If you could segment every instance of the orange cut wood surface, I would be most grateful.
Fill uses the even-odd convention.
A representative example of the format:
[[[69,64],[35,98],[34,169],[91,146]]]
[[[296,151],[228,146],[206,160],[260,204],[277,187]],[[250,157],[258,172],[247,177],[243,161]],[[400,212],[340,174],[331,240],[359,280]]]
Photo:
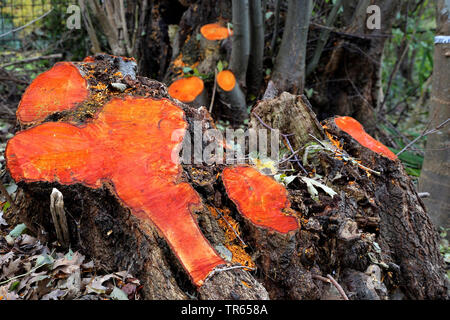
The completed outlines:
[[[200,28],[200,33],[208,40],[222,40],[227,38],[232,35],[232,31],[230,30],[226,27],[224,27],[217,23],[213,23],[204,25]]]
[[[397,156],[383,144],[365,132],[364,128],[358,121],[351,117],[347,116],[343,116],[341,117],[336,117],[334,120],[337,127],[351,136],[363,146],[392,160],[396,160]]]
[[[250,167],[241,166],[239,167],[228,167],[223,170],[222,177],[227,193],[230,198],[236,205],[240,213],[254,224],[263,227],[271,229],[283,233],[298,229],[298,224],[295,217],[286,215],[283,211],[290,210],[290,202],[287,196],[287,190],[280,184],[271,178],[262,174],[254,168]]]
[[[25,124],[43,120],[48,116],[53,113],[71,109],[88,98],[89,93],[86,80],[82,77],[76,66],[69,62],[58,62],[51,69],[37,76],[26,90],[17,109],[17,117],[20,122]]]
[[[193,77],[182,78],[173,82],[168,88],[168,92],[170,96],[182,102],[187,103],[194,101],[197,97],[197,96],[201,94],[204,88],[204,84],[203,80],[195,76],[191,76]]]
[[[225,263],[209,244],[201,232],[192,214],[193,209],[202,205],[200,197],[188,183],[180,182],[181,168],[178,155],[187,125],[183,110],[166,99],[138,98],[128,97],[124,99],[116,98],[105,105],[103,109],[91,123],[81,126],[58,122],[48,122],[30,129],[20,132],[9,141],[5,153],[9,170],[15,181],[40,181],[57,182],[67,185],[78,183],[94,188],[99,188],[106,182],[111,182],[118,197],[140,219],[152,221],[160,230],[197,286],[201,285],[206,277],[217,265]],[[178,129],[178,133],[175,140],[171,135]]]
[[[220,88],[225,91],[230,91],[234,88],[236,83],[236,79],[234,75],[231,71],[227,70],[223,70],[217,74],[217,82]]]

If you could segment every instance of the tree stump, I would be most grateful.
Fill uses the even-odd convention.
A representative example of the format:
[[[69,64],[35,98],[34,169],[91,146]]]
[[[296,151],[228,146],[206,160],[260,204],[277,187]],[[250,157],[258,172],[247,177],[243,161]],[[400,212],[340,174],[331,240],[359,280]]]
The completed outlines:
[[[415,189],[399,161],[368,145],[361,126],[356,133],[338,125],[337,119],[329,119],[320,126],[305,99],[284,93],[279,97],[262,101],[253,109],[252,126],[274,127],[274,110],[283,110],[289,102],[299,108],[302,124],[295,126],[296,117],[277,113],[276,120],[286,128],[297,128],[295,146],[301,148],[294,163],[291,157],[279,162],[279,170],[294,168],[293,178],[288,185],[250,164],[198,161],[190,152],[181,163],[180,153],[187,149],[182,139],[194,141],[201,129],[200,149],[206,150],[214,140],[228,152],[230,143],[210,134],[215,126],[205,107],[194,108],[172,99],[163,84],[136,75],[134,60],[106,55],[98,55],[81,62],[59,64],[36,79],[26,92],[18,109],[19,132],[8,143],[5,154],[8,171],[20,187],[16,198],[20,218],[43,241],[54,241],[57,237],[49,209],[51,192],[55,187],[63,194],[71,248],[82,250],[107,272],[124,268],[142,281],[144,299],[324,299],[332,297],[335,286],[328,279],[336,280],[349,298],[387,299],[402,294],[406,299],[447,298],[447,285],[436,232]],[[309,176],[297,169],[300,160]],[[215,152],[215,160],[225,156]]]

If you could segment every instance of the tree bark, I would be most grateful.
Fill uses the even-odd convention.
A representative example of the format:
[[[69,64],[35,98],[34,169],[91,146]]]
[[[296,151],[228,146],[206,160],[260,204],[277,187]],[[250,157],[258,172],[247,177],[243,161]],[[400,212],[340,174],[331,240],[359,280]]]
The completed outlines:
[[[433,221],[437,227],[450,228],[450,218],[448,213],[450,209],[450,204],[448,195],[450,194],[450,185],[449,181],[450,173],[450,167],[449,163],[450,155],[448,144],[450,133],[450,129],[447,125],[437,133],[428,136],[427,140],[425,158],[419,181],[419,190],[422,192],[429,192],[431,196],[423,200],[428,210]],[[430,118],[430,128],[435,127],[450,117],[450,109],[449,105],[450,97],[450,90],[448,84],[450,80],[448,71],[450,67],[450,60],[448,56],[450,51],[450,44],[448,43],[435,43],[433,78]],[[449,21],[450,9],[448,2],[443,1],[439,1],[437,7],[437,36],[448,36],[450,33],[450,23]]]
[[[233,26],[232,49],[230,60],[230,67],[237,79],[241,87],[246,87],[246,77],[250,52],[250,31],[249,0],[233,0],[232,3]]]
[[[249,92],[258,97],[263,78],[263,67],[264,45],[264,23],[263,12],[261,6],[261,0],[249,0],[250,18],[250,54],[247,75],[247,81],[249,89]]]
[[[281,44],[275,63],[273,74],[271,78],[278,90],[290,92],[294,94],[302,94],[305,82],[305,69],[306,47],[310,19],[312,8],[312,0],[290,0],[289,3],[285,26]]]

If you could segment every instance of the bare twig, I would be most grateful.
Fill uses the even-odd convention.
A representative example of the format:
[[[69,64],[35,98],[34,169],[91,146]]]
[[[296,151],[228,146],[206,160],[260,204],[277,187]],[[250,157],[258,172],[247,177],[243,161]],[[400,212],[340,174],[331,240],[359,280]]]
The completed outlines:
[[[209,109],[209,113],[211,114],[214,102],[216,90],[217,84],[217,70],[215,67],[214,73],[215,71],[214,83],[213,88],[211,101]]]
[[[0,38],[4,37],[12,33],[14,33],[21,30],[38,21],[42,19],[54,10],[52,9],[49,10],[49,11],[37,18],[20,27],[17,28],[9,31],[3,34],[0,34]]]
[[[381,34],[383,33],[377,34],[358,34],[346,32],[339,31],[332,27],[327,26],[313,22],[311,22],[310,25],[315,27],[318,28],[328,30],[333,33],[336,34],[349,37],[365,39],[378,38],[388,38],[392,37],[392,34]]]
[[[286,134],[280,133],[280,135],[284,138],[289,149],[294,157],[295,162],[296,162],[305,174],[307,175],[308,173],[304,167],[302,165],[291,145],[289,140],[288,137],[294,135],[292,134]],[[276,130],[275,129],[266,124],[255,112],[252,112],[252,113],[258,120],[263,126],[272,131]]]
[[[338,284],[336,280],[329,274],[327,274],[327,277],[336,288],[343,298],[345,300],[349,300],[349,299],[342,287]]]
[[[13,65],[27,63],[39,60],[50,59],[62,58],[62,54],[60,53],[56,54],[54,54],[39,56],[25,59],[11,62],[1,65],[0,67],[3,68]]]
[[[253,271],[257,269],[241,265],[236,265],[234,266],[227,267],[221,268],[216,268],[210,273],[205,281],[211,278],[214,274],[218,273],[235,269],[247,269],[251,271]]]
[[[226,223],[232,230],[244,246],[248,246],[247,245],[242,239],[237,232],[233,227],[225,218],[215,206],[213,206],[215,210],[219,215]]]
[[[312,278],[315,279],[320,280],[326,283],[331,283],[330,279],[327,278],[316,274],[312,274]]]
[[[425,129],[424,132],[417,137],[409,143],[401,150],[396,154],[398,156],[405,151],[411,146],[415,143],[420,139],[428,135],[436,132],[445,127],[450,120],[450,118],[447,118],[446,120],[434,128],[429,130]]]
[[[312,73],[316,67],[319,61],[324,48],[328,40],[330,31],[332,31],[328,29],[323,29],[320,34],[320,36],[314,53],[310,63],[307,67],[306,76]],[[339,10],[342,5],[342,0],[337,0],[332,9],[327,19],[326,24],[327,27],[331,27],[336,19]]]
[[[272,36],[271,44],[270,48],[271,52],[274,52],[276,41],[277,35],[278,37],[279,24],[280,14],[281,0],[276,0],[274,16],[274,28]]]

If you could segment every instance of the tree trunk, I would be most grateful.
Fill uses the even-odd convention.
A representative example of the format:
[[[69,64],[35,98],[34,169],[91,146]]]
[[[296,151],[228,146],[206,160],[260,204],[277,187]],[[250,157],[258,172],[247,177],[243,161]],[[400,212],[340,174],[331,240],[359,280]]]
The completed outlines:
[[[375,111],[381,102],[380,74],[384,45],[399,7],[400,2],[389,0],[378,0],[373,2],[361,0],[355,8],[351,20],[349,12],[355,1],[345,1],[344,6],[344,16],[349,19],[349,24],[345,29],[346,34],[333,34],[333,38],[329,40],[330,54],[316,71],[317,78],[314,89],[318,93],[314,95],[312,103],[318,112],[319,119],[323,119],[332,115],[349,115],[361,122],[370,133],[376,133],[376,124]],[[366,9],[369,4],[375,4],[380,8],[381,28],[371,30],[367,28],[366,23],[367,16]]]
[[[80,89],[89,91],[86,100],[66,104],[64,110],[58,110],[41,117],[39,102],[19,106],[39,118],[9,141],[5,153],[8,170],[20,187],[18,196],[19,216],[42,241],[53,241],[56,237],[49,211],[51,190],[55,187],[63,194],[71,245],[93,258],[97,266],[107,271],[125,269],[141,280],[144,299],[187,299],[193,295],[201,299],[316,299],[334,298],[332,283],[323,280],[329,275],[341,284],[349,298],[387,299],[402,292],[404,297],[414,299],[447,299],[447,285],[436,232],[412,183],[398,160],[392,160],[361,145],[332,119],[325,121],[322,130],[306,99],[285,93],[280,97],[262,101],[253,110],[251,122],[254,128],[273,130],[280,124],[292,140],[298,136],[306,148],[296,151],[309,175],[293,172],[294,178],[289,184],[279,182],[255,165],[220,162],[222,155],[215,152],[212,164],[205,156],[213,143],[231,153],[231,141],[224,142],[205,108],[196,109],[173,101],[167,95],[165,86],[148,78],[123,76],[128,65],[122,58],[98,55],[88,62],[72,63],[88,84]],[[29,100],[39,92],[51,92],[57,101],[67,94],[67,76],[41,86],[30,86],[23,98]],[[274,118],[274,110],[283,110],[297,108],[298,117],[278,115]],[[292,157],[279,162],[280,170],[290,170]],[[118,82],[127,86],[126,90],[116,90]],[[201,161],[196,161],[197,150],[203,151]],[[191,152],[189,141],[194,141],[194,156]],[[180,150],[183,154],[183,164],[179,157]]]
[[[249,4],[249,0],[232,0],[233,27],[232,50],[230,60],[230,67],[234,74],[235,74],[240,86],[246,88],[246,77],[250,53],[250,25]]]
[[[449,126],[446,126],[437,133],[428,136],[427,140],[425,158],[419,182],[419,190],[422,192],[429,192],[431,196],[423,200],[431,217],[437,227],[450,228],[450,219],[449,215],[450,207],[449,197],[450,191],[450,185],[449,181],[450,173],[450,167],[449,162],[450,152],[448,145],[450,130]],[[436,41],[435,46],[431,105],[430,116],[430,128],[436,127],[450,117],[450,110],[449,106],[450,96],[450,90],[448,84],[450,80],[449,74],[450,62],[449,56],[450,48],[449,42],[443,43]],[[450,10],[449,3],[444,1],[439,1],[437,8],[437,37],[442,36],[448,36],[450,32],[449,14]]]
[[[264,24],[263,11],[261,7],[261,0],[249,0],[250,16],[250,53],[247,78],[248,88],[248,92],[256,96],[256,98],[259,94],[263,78],[263,72],[264,42]]]
[[[278,90],[283,91],[287,91],[296,94],[302,94],[305,82],[305,68],[306,48],[309,24],[312,8],[312,0],[290,0],[289,3],[285,26],[281,44],[275,63],[273,74],[271,78]]]

